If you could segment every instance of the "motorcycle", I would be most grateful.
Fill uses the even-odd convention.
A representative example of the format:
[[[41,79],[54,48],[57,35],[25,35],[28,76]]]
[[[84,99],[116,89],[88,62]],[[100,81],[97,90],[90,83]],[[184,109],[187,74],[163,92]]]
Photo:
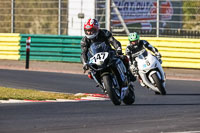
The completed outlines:
[[[111,46],[106,45],[105,42],[96,42],[91,45],[88,51],[87,55],[89,60],[87,63],[88,66],[90,70],[91,71],[87,74],[91,75],[91,77],[97,84],[97,86],[101,87],[104,93],[108,95],[114,105],[120,105],[122,100],[126,105],[131,105],[135,100],[134,88],[132,83],[127,75],[127,70],[122,61],[116,54],[116,52],[109,47]]]
[[[153,55],[149,52],[147,50],[143,49],[132,56],[132,58],[135,58],[137,71],[135,75],[138,76],[139,80],[142,80],[139,82],[141,82],[148,88],[149,88],[155,92],[155,94],[167,95],[166,94],[166,88],[165,90],[166,79],[165,74],[162,67],[160,61],[158,60],[160,59]],[[132,73],[135,73],[135,70],[132,69],[135,68],[130,66]]]

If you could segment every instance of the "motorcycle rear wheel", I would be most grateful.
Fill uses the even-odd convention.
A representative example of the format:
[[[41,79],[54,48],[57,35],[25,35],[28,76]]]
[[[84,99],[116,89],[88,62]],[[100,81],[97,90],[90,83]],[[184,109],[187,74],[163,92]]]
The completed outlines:
[[[130,105],[134,103],[135,101],[135,96],[134,89],[132,85],[130,85],[128,89],[128,91],[126,95],[123,100],[123,101],[126,105]]]
[[[105,88],[106,89],[109,96],[111,100],[114,105],[120,105],[121,103],[120,95],[119,97],[116,92],[114,87],[113,82],[111,79],[110,75],[105,75],[102,77]]]
[[[155,94],[157,94],[166,95],[166,91],[162,83],[158,77],[156,73],[155,72],[152,76],[153,80],[154,80],[157,87],[160,91],[160,94],[159,92],[155,92]]]

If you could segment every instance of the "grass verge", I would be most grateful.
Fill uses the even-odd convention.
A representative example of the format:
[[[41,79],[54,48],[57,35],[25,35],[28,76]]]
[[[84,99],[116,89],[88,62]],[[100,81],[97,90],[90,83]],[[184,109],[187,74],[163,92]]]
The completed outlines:
[[[48,92],[41,91],[29,89],[16,89],[12,88],[0,87],[0,100],[7,100],[11,99],[22,100],[26,99],[27,100],[48,100],[65,99],[69,99],[71,100],[83,97],[85,97],[85,95],[76,96],[73,94],[62,93]]]

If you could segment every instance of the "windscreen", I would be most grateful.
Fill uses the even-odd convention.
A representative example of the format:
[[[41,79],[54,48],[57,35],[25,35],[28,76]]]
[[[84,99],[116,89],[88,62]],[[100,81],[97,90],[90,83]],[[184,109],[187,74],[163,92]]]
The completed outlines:
[[[97,53],[102,52],[109,52],[109,48],[110,49],[108,45],[105,44],[105,42],[95,42],[94,44],[93,42],[89,49],[88,56],[89,58],[93,56]]]

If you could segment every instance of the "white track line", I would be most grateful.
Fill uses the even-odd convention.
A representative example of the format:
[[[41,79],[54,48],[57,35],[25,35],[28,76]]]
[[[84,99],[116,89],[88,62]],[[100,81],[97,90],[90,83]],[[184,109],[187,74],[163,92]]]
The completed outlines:
[[[108,96],[107,96],[103,94],[97,94],[83,93],[79,93],[74,95],[88,95],[85,97],[83,97],[79,99],[70,100],[66,99],[62,99],[50,100],[41,100],[43,101],[37,100],[17,100],[13,99],[5,100],[0,100],[0,103],[20,103],[35,102],[72,102],[87,101],[93,101],[97,100],[100,101],[109,100]]]

